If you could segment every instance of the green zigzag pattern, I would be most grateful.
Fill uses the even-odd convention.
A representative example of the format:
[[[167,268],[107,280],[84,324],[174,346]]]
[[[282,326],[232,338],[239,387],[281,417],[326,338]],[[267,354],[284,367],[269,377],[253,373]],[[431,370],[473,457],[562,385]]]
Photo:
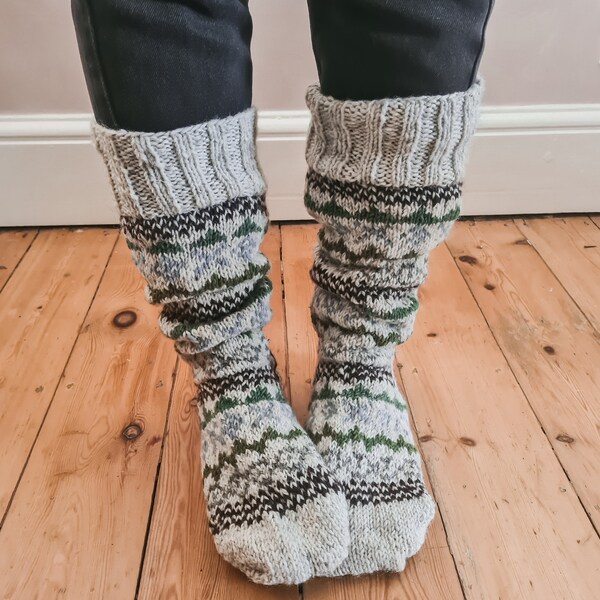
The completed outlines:
[[[374,401],[387,403],[402,411],[408,410],[406,404],[396,399],[385,393],[374,393],[362,384],[356,386],[342,391],[336,391],[328,385],[323,388],[320,392],[314,395],[314,400],[329,400],[341,397],[347,399],[364,399]]]
[[[171,296],[180,296],[187,297],[204,293],[208,291],[212,291],[220,288],[233,286],[248,280],[257,275],[266,275],[270,268],[270,264],[262,265],[251,264],[248,269],[238,276],[230,278],[224,277],[218,273],[211,277],[206,284],[199,289],[188,289],[175,286],[171,286],[161,289],[150,290],[150,298],[152,303],[159,303]]]
[[[350,329],[343,327],[329,318],[324,317],[311,314],[311,318],[314,324],[322,327],[326,329],[330,327],[336,327],[340,330],[355,334],[369,336],[375,343],[379,347],[384,347],[392,344],[398,344],[405,341],[399,333],[391,333],[386,336],[382,336],[373,332],[368,330],[365,326],[361,325]]]
[[[363,252],[359,254],[350,250],[340,241],[329,241],[320,237],[320,245],[329,253],[337,253],[344,256],[348,263],[353,264],[366,260],[395,261],[399,259],[386,257],[380,250],[373,246],[369,246],[365,247]],[[403,260],[414,259],[420,255],[416,252],[410,252],[400,258]]]
[[[395,452],[406,450],[411,454],[418,452],[416,447],[401,436],[396,441],[380,434],[371,437],[363,434],[358,426],[356,426],[346,433],[336,431],[327,423],[321,432],[310,432],[311,438],[316,445],[324,438],[329,438],[341,446],[345,445],[352,442],[362,442],[367,450],[370,450],[377,446],[384,446]]]
[[[256,388],[247,396],[242,399],[238,399],[229,397],[224,397],[217,401],[214,410],[203,412],[202,429],[204,429],[216,416],[236,407],[256,404],[263,401],[269,401],[281,403],[286,403],[286,400],[280,390],[276,395],[271,394],[266,386],[261,386]]]
[[[419,209],[407,216],[397,217],[382,212],[373,207],[355,212],[351,212],[342,208],[336,203],[332,201],[326,202],[319,204],[314,201],[308,192],[305,196],[305,203],[306,207],[315,212],[320,214],[339,218],[343,218],[374,223],[382,223],[390,225],[402,224],[429,225],[438,224],[455,221],[460,215],[460,208],[456,207],[448,212],[442,217],[435,217],[424,208]]]
[[[203,471],[204,478],[211,476],[216,480],[218,480],[225,465],[235,465],[237,461],[238,456],[249,451],[264,452],[268,443],[273,440],[280,439],[290,441],[305,435],[304,429],[298,428],[294,428],[288,434],[283,434],[277,431],[272,428],[268,428],[259,441],[250,443],[243,439],[234,439],[232,452],[220,454],[216,465],[212,466],[206,466]]]
[[[145,251],[155,255],[174,254],[200,248],[208,248],[218,243],[228,241],[228,237],[223,233],[215,229],[211,229],[206,232],[205,236],[187,244],[167,241],[161,241],[151,246],[146,249],[132,242],[127,242],[129,249],[133,251]],[[253,233],[264,233],[264,228],[259,225],[248,217],[237,230],[231,235],[231,239],[240,238]]]

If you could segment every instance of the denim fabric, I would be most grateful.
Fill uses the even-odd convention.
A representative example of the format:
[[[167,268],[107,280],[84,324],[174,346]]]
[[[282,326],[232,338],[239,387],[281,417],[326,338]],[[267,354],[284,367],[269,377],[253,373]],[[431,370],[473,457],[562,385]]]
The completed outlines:
[[[250,107],[252,98],[252,66],[250,52],[252,25],[247,0],[72,0],[72,10],[84,72],[96,120],[106,127],[150,132],[170,130],[236,114]]]
[[[465,91],[474,83],[483,48],[485,30],[494,0],[308,0],[313,48],[316,59],[322,93],[340,100],[371,100],[396,97],[446,94]]]
[[[250,107],[252,100],[252,65],[250,51],[252,24],[247,0],[72,0],[72,10],[86,80],[97,122],[107,127],[150,132],[170,130],[236,114]],[[390,97],[444,94],[467,90],[474,81],[483,47],[484,33],[493,0],[308,0],[312,40],[322,92],[337,99],[368,100]]]

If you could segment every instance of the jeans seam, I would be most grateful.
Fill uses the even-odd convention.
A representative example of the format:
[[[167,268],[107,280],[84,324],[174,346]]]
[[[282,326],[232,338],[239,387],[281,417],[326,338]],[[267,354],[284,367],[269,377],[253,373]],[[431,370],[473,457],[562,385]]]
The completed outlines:
[[[482,57],[485,44],[485,37],[488,23],[491,15],[495,0],[489,0],[489,2],[486,16],[482,25],[481,36],[481,41],[479,50],[475,61],[472,70],[470,78],[470,86],[474,84],[474,82]]]
[[[100,57],[100,53],[97,45],[95,31],[93,25],[89,0],[82,0],[86,6],[86,24],[88,31],[88,36],[91,52],[98,66],[99,76],[99,82],[105,102],[111,121],[110,127],[117,128],[118,126],[110,96],[106,82],[103,65]]]

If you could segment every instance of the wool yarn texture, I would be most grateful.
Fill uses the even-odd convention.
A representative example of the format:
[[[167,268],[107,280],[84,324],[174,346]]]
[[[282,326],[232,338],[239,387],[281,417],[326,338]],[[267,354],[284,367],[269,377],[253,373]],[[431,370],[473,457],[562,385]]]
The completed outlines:
[[[269,262],[259,249],[268,225],[264,181],[256,161],[254,109],[233,116],[169,132],[149,133],[110,130],[98,125],[94,128],[95,141],[107,167],[121,216],[122,230],[138,269],[147,282],[146,295],[150,302],[162,305],[160,328],[174,342],[177,352],[191,365],[199,391],[204,487],[209,523],[218,552],[255,582],[266,584],[295,584],[335,570],[348,553],[349,541],[347,502],[338,483],[331,476],[315,446],[298,423],[283,393],[274,360],[262,330],[272,316],[269,306],[272,285],[268,277]]]
[[[305,195],[306,210],[321,224],[311,275],[315,285],[310,314],[319,337],[319,360],[314,381],[307,428],[331,472],[336,474],[349,503],[351,545],[349,555],[330,575],[362,574],[377,571],[403,571],[407,558],[415,554],[423,544],[435,506],[424,485],[421,462],[410,428],[407,404],[398,390],[393,369],[395,347],[411,335],[418,306],[418,289],[427,276],[428,255],[444,239],[460,213],[460,198],[468,145],[475,129],[483,84],[478,80],[468,91],[446,95],[345,102],[323,95],[317,85],[309,87],[306,100],[312,116],[306,152],[308,167]]]

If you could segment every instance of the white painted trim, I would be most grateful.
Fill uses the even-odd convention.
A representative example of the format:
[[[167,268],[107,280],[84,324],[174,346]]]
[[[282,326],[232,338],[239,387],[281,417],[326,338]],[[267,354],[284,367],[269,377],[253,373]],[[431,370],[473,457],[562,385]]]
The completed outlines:
[[[484,107],[472,151],[465,193],[465,214],[522,214],[527,213],[600,211],[600,104],[552,105]],[[91,114],[25,114],[21,115],[0,115],[0,226],[115,223],[116,217],[103,168],[91,145],[90,132]],[[262,167],[269,183],[269,203],[273,220],[307,219],[302,202],[302,191],[304,172],[304,142],[309,122],[308,110],[293,111],[260,111],[258,119],[258,149]]]
[[[547,133],[562,130],[600,130],[600,104],[557,104],[555,105],[493,106],[483,107],[478,128],[478,133],[519,130],[518,132],[543,130]],[[30,139],[72,140],[89,138],[92,115],[85,113],[55,114],[0,114],[0,142]],[[306,134],[310,119],[308,110],[290,110],[286,111],[260,111],[258,115],[258,136],[278,135],[285,136]]]

